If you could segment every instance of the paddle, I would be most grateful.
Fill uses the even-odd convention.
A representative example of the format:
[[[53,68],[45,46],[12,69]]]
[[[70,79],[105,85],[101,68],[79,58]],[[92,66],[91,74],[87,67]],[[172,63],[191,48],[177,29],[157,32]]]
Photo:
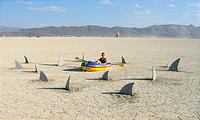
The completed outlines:
[[[76,60],[81,61],[85,61],[84,52],[81,60],[79,57],[75,57]]]
[[[79,57],[75,57],[76,60],[80,60],[80,58]]]
[[[118,66],[123,67],[125,65],[122,63],[117,64]]]
[[[80,61],[84,61],[85,60],[78,58],[80,57],[75,57],[76,60],[82,62]]]

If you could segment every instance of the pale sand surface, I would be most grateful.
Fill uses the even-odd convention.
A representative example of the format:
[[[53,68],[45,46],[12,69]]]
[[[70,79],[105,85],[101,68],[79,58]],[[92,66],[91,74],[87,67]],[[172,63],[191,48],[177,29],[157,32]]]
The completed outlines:
[[[200,119],[200,39],[146,38],[125,38],[93,37],[60,37],[50,38],[46,37],[36,38],[17,37],[12,40],[0,38],[0,118],[3,119],[88,119],[163,119]],[[109,61],[113,63],[117,63],[121,61],[121,55],[125,57],[127,64],[122,68],[115,66],[110,71],[109,76],[111,80],[107,81],[103,81],[97,80],[105,71],[95,72],[82,72],[77,70],[81,63],[73,60],[77,56],[81,57],[84,52],[86,60],[95,60],[100,57],[102,51],[106,51],[106,56]],[[112,94],[101,94],[107,92],[115,92],[119,91],[121,87],[130,82],[134,82],[133,91],[135,95],[131,96]],[[180,72],[176,72],[164,71],[168,68],[157,67],[165,65],[169,62],[170,64],[181,56],[180,67]],[[39,77],[39,73],[33,73],[27,71],[33,71],[35,64],[45,73],[50,80],[47,82],[38,81]],[[136,78],[151,78],[151,66],[156,67],[158,77],[156,81],[142,80],[133,80]],[[63,88],[69,75],[71,75],[71,92],[53,88]],[[63,56],[65,66],[60,67],[56,66],[50,66],[57,63],[59,56]],[[16,59],[25,69],[14,69],[15,65],[14,60]],[[23,55],[27,56],[31,63],[25,65]],[[53,89],[42,89],[44,88],[51,88]]]

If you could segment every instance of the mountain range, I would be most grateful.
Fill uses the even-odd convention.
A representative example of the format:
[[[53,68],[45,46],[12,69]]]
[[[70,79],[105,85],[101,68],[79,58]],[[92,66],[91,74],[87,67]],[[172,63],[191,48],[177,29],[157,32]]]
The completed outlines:
[[[77,37],[86,36],[106,37],[111,37],[115,36],[117,32],[120,32],[120,36],[123,37],[160,37],[179,38],[195,38],[199,39],[200,37],[200,26],[198,27],[197,27],[193,25],[185,25],[169,24],[167,25],[154,25],[147,27],[143,28],[119,27],[118,26],[112,27],[107,27],[91,25],[83,26],[63,26],[59,27],[51,26],[39,28],[28,28],[24,29],[14,28],[10,29],[6,27],[2,28],[2,26],[0,26],[0,36],[2,36],[10,34],[16,36],[28,36],[26,37],[35,36],[79,36]]]
[[[13,32],[21,30],[19,29],[21,28],[10,27],[4,26],[0,26],[0,33],[5,32]]]

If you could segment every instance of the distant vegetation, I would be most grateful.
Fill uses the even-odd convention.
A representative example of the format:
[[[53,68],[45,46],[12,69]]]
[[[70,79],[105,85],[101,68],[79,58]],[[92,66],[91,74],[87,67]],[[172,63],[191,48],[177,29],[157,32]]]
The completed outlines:
[[[25,36],[30,37],[30,36],[34,37],[38,36],[42,37],[43,36],[79,36],[77,37],[86,36],[91,36],[108,37],[112,37],[116,36],[117,32],[120,32],[120,36],[123,37],[161,37],[180,38],[200,38],[200,27],[198,27],[191,25],[179,25],[171,24],[169,25],[155,25],[143,28],[139,28],[119,27],[114,27],[110,28],[101,26],[95,26],[91,25],[85,26],[72,26],[68,27],[64,26],[58,27],[51,26],[47,27],[39,28],[21,29],[14,32],[10,32],[15,36]],[[0,33],[1,37],[2,36],[9,33],[5,33],[8,31],[4,31]]]

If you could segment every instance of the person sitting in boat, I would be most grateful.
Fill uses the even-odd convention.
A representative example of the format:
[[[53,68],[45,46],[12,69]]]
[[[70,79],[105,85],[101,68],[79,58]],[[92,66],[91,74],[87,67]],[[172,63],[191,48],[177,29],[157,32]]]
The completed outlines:
[[[97,60],[96,62],[99,64],[107,64],[107,59],[105,57],[105,53],[103,51],[101,54],[102,57]]]

